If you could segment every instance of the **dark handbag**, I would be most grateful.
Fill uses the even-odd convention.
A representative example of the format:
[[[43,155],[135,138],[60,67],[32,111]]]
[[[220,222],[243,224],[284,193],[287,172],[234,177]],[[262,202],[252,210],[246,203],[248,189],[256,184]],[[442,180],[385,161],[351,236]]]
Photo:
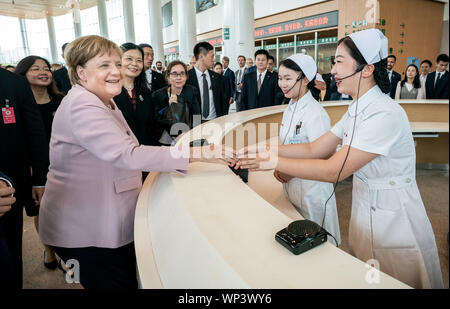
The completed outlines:
[[[185,103],[182,97],[178,95],[177,102],[178,103],[169,103],[169,105],[165,110],[163,114],[163,118],[165,123],[169,124],[170,127],[178,123],[185,123],[189,125],[189,111],[187,103]],[[171,92],[170,87],[169,89],[169,98],[171,94]]]

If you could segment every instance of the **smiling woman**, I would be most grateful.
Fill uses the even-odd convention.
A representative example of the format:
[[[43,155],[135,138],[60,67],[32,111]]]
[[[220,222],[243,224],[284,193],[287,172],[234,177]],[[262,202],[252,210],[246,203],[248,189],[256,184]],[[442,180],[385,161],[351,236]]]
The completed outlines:
[[[86,288],[137,288],[133,231],[136,202],[142,185],[142,171],[187,172],[189,162],[202,162],[227,163],[226,159],[234,154],[229,150],[226,156],[224,146],[190,148],[184,147],[158,147],[141,145],[112,99],[122,92],[121,71],[121,51],[116,44],[100,36],[84,36],[70,43],[65,50],[65,57],[73,86],[61,103],[54,118],[50,148],[50,166],[40,211],[39,234],[43,243],[52,247],[65,263],[75,260],[79,266],[79,282]],[[143,69],[131,53],[126,73],[130,76]],[[195,153],[203,154],[196,159],[192,159]]]
[[[141,47],[133,43],[126,43],[120,46],[123,53],[121,59],[122,63],[121,72],[123,79],[123,86],[119,95],[114,97],[114,101],[122,113],[124,117],[140,144],[147,145],[159,146],[158,139],[162,131],[156,124],[153,105],[151,99],[151,94],[146,81],[146,76],[144,68],[144,52]]]

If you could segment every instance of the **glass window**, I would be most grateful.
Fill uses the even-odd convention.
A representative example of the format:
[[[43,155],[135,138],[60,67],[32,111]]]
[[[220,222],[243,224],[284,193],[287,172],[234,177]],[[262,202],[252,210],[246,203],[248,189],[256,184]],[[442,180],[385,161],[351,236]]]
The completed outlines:
[[[9,29],[6,31],[0,31],[0,63],[5,64],[15,64],[26,55],[23,49],[21,38],[20,27],[18,18],[4,16],[0,16],[0,23],[3,29]]]
[[[144,43],[150,43],[150,24],[148,14],[148,1],[134,0],[133,3],[134,16],[135,36],[137,44]]]
[[[63,60],[62,55],[61,57],[62,52],[61,48],[63,44],[73,41],[75,38],[74,28],[73,21],[72,12],[61,16],[57,16],[53,17],[55,32],[57,49],[58,51],[58,61],[62,62]]]
[[[25,19],[25,21],[27,32],[28,42],[30,50],[30,55],[37,55],[46,58],[51,64],[52,60],[48,32],[47,19]],[[62,44],[57,46],[57,53],[62,54],[61,48]],[[58,62],[63,62],[62,56],[58,55]],[[20,39],[22,37],[20,35],[16,38]]]
[[[107,15],[108,19],[108,23],[109,39],[111,40],[120,46],[125,42],[125,30],[123,14],[122,0],[111,0],[106,2]]]
[[[95,6],[90,8],[82,10],[80,12],[82,31],[83,36],[84,35],[100,35],[98,16],[97,6]]]

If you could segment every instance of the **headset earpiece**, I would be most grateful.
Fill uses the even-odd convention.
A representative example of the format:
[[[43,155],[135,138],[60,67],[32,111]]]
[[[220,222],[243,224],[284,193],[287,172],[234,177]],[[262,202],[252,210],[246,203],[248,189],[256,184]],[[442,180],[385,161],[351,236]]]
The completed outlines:
[[[301,71],[297,79],[296,78],[296,82],[300,81],[303,77],[303,73]]]

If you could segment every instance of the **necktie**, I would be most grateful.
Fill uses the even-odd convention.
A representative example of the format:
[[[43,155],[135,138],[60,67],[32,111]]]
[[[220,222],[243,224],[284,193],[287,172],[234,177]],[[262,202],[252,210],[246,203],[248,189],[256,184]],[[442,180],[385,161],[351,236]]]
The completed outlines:
[[[258,94],[259,96],[261,85],[261,75],[263,74],[259,74],[258,80],[257,82],[257,86]]]
[[[435,89],[441,77],[441,73],[437,73],[437,77],[434,87]]]
[[[209,106],[210,102],[209,101],[209,89],[208,84],[205,73],[202,74],[203,80],[203,108],[202,112],[203,118],[207,119],[209,115]]]
[[[236,78],[237,84],[238,86],[240,84],[240,80],[241,70],[238,70],[237,75],[237,80]]]

